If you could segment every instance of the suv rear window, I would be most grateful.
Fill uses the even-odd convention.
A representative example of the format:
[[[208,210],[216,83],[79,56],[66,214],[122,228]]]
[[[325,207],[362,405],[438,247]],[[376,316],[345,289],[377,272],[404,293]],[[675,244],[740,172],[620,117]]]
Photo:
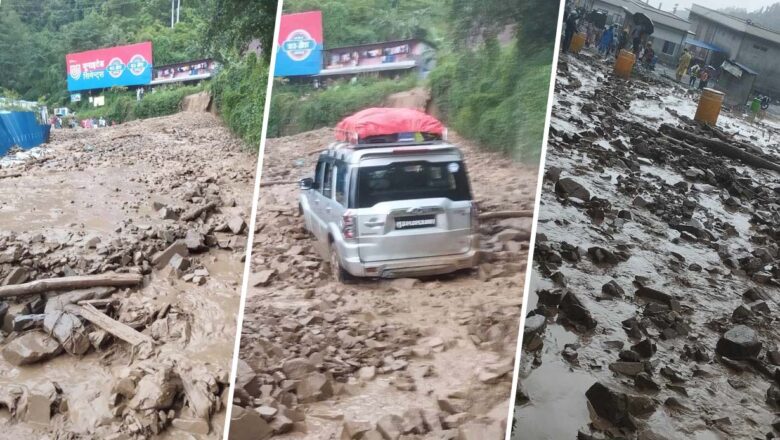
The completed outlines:
[[[447,198],[453,201],[460,201],[471,200],[471,193],[465,168],[463,163],[459,161],[445,162],[436,162],[419,161],[415,162],[399,162],[381,166],[358,167],[357,177],[356,208],[372,207],[378,203],[389,201],[431,198]]]

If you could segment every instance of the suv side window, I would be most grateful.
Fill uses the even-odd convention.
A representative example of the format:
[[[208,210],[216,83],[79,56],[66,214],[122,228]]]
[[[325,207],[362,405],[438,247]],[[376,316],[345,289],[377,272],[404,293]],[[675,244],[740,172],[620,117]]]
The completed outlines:
[[[324,162],[321,190],[322,195],[327,198],[331,198],[332,194],[332,162]]]
[[[347,168],[344,163],[340,163],[336,168],[335,176],[335,200],[340,204],[345,207],[347,206],[347,197],[346,190],[347,182],[346,178],[347,174]]]
[[[315,170],[313,189],[318,190],[321,188],[322,174],[323,169],[324,165],[324,162],[320,159],[317,164]]]

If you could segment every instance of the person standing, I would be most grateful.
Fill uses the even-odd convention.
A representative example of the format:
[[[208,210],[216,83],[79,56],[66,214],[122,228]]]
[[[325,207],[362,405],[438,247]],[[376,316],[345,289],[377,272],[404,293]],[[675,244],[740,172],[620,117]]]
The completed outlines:
[[[699,75],[701,67],[697,64],[694,64],[690,69],[690,74],[689,87],[693,88],[696,84],[696,81]]]
[[[702,68],[699,74],[699,90],[702,90],[707,87],[709,78],[709,72],[707,68],[705,67],[706,68]]]
[[[598,45],[598,49],[599,53],[605,56],[609,55],[610,44],[611,46],[614,36],[614,32],[612,27],[608,27],[602,35]]]
[[[679,83],[687,70],[689,66],[692,59],[692,56],[687,48],[685,48],[680,58],[676,72],[676,78]]]
[[[571,12],[568,16],[565,23],[566,27],[564,34],[563,49],[564,52],[568,52],[574,35],[577,31],[577,21],[578,17],[576,12]]]

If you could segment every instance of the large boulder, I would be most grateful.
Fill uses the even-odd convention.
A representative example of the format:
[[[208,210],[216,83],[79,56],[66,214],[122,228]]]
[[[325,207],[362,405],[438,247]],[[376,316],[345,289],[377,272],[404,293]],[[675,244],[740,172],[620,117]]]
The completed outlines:
[[[737,325],[724,334],[717,343],[716,348],[717,354],[735,360],[739,360],[756,359],[762,348],[762,344],[758,339],[754,330],[744,325]]]

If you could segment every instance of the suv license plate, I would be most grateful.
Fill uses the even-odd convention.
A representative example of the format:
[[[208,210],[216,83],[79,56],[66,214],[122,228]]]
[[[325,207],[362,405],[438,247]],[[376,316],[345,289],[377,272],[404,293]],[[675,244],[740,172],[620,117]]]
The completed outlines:
[[[400,217],[395,219],[395,230],[410,229],[419,228],[432,227],[436,226],[436,215],[424,215],[422,216],[410,216]]]

